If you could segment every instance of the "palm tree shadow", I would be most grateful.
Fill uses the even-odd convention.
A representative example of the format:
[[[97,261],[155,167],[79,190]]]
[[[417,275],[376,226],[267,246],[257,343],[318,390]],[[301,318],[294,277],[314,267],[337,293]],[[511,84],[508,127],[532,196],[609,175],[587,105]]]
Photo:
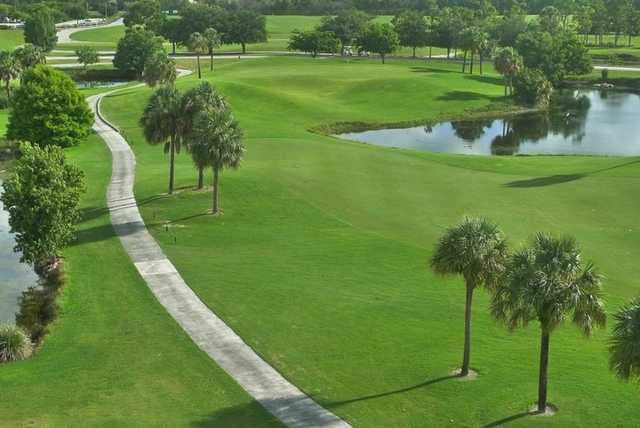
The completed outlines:
[[[544,177],[539,177],[530,179],[513,181],[505,184],[506,187],[515,188],[523,188],[542,187],[559,184],[566,183],[578,180],[586,177],[586,174],[572,174],[568,175],[556,175]]]
[[[363,396],[351,399],[339,401],[325,402],[322,404],[326,407],[330,408],[337,407],[351,403],[375,399],[382,398],[388,396],[399,394],[427,387],[434,384],[460,377],[457,375],[449,375],[433,379],[408,387],[385,392]]]
[[[483,426],[482,428],[491,428],[500,426],[514,421],[525,417],[530,416],[534,413],[530,412],[523,412],[521,413],[515,414],[501,419],[490,423]]]

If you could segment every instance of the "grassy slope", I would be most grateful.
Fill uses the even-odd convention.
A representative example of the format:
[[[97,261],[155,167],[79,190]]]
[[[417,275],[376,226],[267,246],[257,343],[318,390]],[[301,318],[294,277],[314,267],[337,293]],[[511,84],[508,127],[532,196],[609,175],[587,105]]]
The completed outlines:
[[[60,299],[62,312],[42,350],[30,361],[0,366],[0,413],[3,427],[20,426],[54,427],[65,426],[220,426],[229,427],[278,426],[268,414],[203,353],[194,345],[157,302],[138,275],[113,232],[105,206],[105,190],[111,171],[111,155],[97,136],[91,136],[87,142],[69,152],[70,157],[87,173],[88,191],[82,202],[85,217],[81,224],[78,242],[65,252],[66,266],[70,280]]]
[[[0,50],[12,50],[16,47],[24,43],[23,34],[22,30],[0,30]]]
[[[8,118],[8,109],[2,109],[4,110],[0,110],[0,140],[5,135]]]
[[[571,157],[485,158],[419,153],[374,147],[311,134],[304,129],[322,123],[347,120],[382,122],[428,118],[487,106],[502,93],[502,87],[492,78],[465,77],[446,69],[412,71],[414,63],[396,62],[383,66],[373,62],[344,63],[336,60],[282,59],[220,62],[215,75],[206,75],[228,96],[247,135],[248,155],[241,169],[224,173],[222,195],[225,216],[216,219],[203,215],[209,207],[211,193],[189,191],[196,178],[187,155],[179,155],[177,183],[186,190],[173,198],[158,196],[166,191],[167,162],[160,149],[146,145],[136,124],[150,90],[136,89],[105,101],[106,114],[126,130],[138,158],[137,196],[153,233],[195,291],[265,357],[295,383],[357,426],[478,426],[512,417],[514,426],[529,426],[534,421],[517,417],[536,400],[538,332],[535,326],[511,335],[487,316],[487,296],[479,291],[475,304],[473,364],[482,374],[474,383],[444,379],[460,360],[464,295],[460,279],[436,279],[427,268],[427,261],[441,230],[466,214],[485,215],[500,222],[515,246],[538,229],[577,235],[586,252],[607,275],[608,309],[613,310],[640,291],[634,254],[640,250],[636,223],[640,200],[631,197],[640,182],[639,159]],[[569,325],[556,332],[551,344],[550,400],[561,408],[556,418],[535,420],[541,426],[630,426],[640,417],[636,387],[621,384],[607,371],[605,332],[588,341]],[[179,82],[182,88],[196,84],[195,77]]]

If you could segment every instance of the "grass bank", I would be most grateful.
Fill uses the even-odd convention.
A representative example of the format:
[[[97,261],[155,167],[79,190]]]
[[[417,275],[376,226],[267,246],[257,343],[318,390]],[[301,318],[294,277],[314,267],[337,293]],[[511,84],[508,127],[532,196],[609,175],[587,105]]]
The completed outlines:
[[[61,311],[41,349],[32,360],[0,366],[0,413],[3,427],[116,426],[180,426],[268,427],[280,425],[203,353],[198,349],[158,303],[138,275],[112,229],[105,201],[106,188],[111,172],[111,156],[103,142],[93,134],[86,142],[67,152],[70,159],[86,172],[88,190],[82,201],[82,218],[77,239],[64,253],[68,282],[59,300]]]
[[[461,357],[464,292],[461,280],[436,278],[426,267],[434,245],[444,228],[466,215],[484,215],[500,223],[515,247],[537,230],[576,235],[588,256],[606,273],[607,307],[611,312],[639,292],[635,256],[640,250],[637,220],[640,200],[632,197],[640,184],[639,158],[558,157],[480,157],[422,153],[352,143],[308,132],[314,126],[339,122],[385,123],[434,118],[487,107],[501,99],[503,88],[497,75],[463,76],[456,65],[438,63],[317,60],[302,58],[272,58],[263,60],[219,61],[215,72],[203,74],[228,97],[246,134],[247,157],[240,170],[225,172],[222,181],[223,217],[208,217],[211,193],[192,191],[197,176],[186,153],[178,156],[177,185],[183,190],[173,197],[166,197],[168,163],[160,148],[146,145],[137,121],[151,92],[148,88],[132,89],[105,100],[104,113],[126,132],[138,159],[136,194],[152,233],[198,295],[285,376],[355,426],[494,426],[508,422],[513,426],[631,426],[640,416],[636,387],[618,382],[607,369],[606,331],[587,341],[571,326],[562,327],[551,340],[550,401],[561,409],[555,417],[530,419],[523,415],[536,399],[539,334],[535,325],[511,335],[488,316],[486,295],[480,292],[474,305],[474,367],[481,373],[478,381],[462,382],[447,377]],[[194,76],[179,81],[181,90],[198,83]]]

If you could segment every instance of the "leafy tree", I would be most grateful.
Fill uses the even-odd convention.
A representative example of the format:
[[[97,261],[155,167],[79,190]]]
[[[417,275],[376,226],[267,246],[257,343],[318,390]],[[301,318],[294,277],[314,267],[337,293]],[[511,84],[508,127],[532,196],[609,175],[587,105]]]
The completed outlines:
[[[220,34],[213,28],[208,28],[204,31],[203,35],[205,42],[207,51],[210,57],[210,71],[213,71],[213,61],[215,48],[216,49],[220,47],[222,42]]]
[[[144,135],[147,142],[152,145],[156,145],[163,144],[164,152],[170,154],[169,189],[168,193],[172,195],[174,188],[175,166],[175,155],[180,152],[182,140],[185,134],[185,121],[186,109],[183,96],[174,87],[164,86],[156,90],[149,100],[144,110],[143,115],[140,120],[140,124],[143,129]]]
[[[356,38],[356,46],[362,51],[374,52],[380,55],[380,56],[384,65],[386,55],[391,53],[397,50],[399,46],[399,39],[397,34],[390,24],[369,23]]]
[[[514,75],[513,80],[513,90],[516,100],[523,104],[532,106],[545,107],[549,105],[553,88],[551,84],[546,78],[543,73],[538,70],[526,68]]]
[[[528,27],[527,18],[526,14],[522,13],[519,9],[516,9],[505,17],[495,20],[490,28],[490,32],[492,36],[497,42],[499,46],[514,46],[518,36],[526,31]]]
[[[460,224],[447,230],[439,240],[430,263],[435,273],[441,275],[461,275],[465,281],[466,291],[465,318],[465,337],[463,359],[460,376],[468,376],[470,367],[471,341],[471,309],[474,290],[478,287],[484,287],[490,290],[494,288],[503,272],[508,255],[507,244],[501,231],[496,225],[485,219],[467,218]]]
[[[146,61],[143,75],[143,79],[145,83],[151,87],[154,87],[159,84],[162,85],[173,85],[177,77],[177,72],[175,62],[170,58],[167,55],[164,51],[158,51]]]
[[[172,44],[172,52],[175,56],[176,50],[176,45],[183,41],[182,35],[184,23],[183,18],[166,19],[159,30],[159,34],[167,40]]]
[[[152,31],[146,30],[140,27],[134,27],[126,30],[124,37],[119,40],[113,62],[114,67],[125,73],[130,73],[139,78],[141,77],[147,60],[158,52],[163,50],[162,43],[162,39],[156,36]]]
[[[343,53],[346,46],[350,46],[357,34],[361,32],[371,18],[366,13],[351,9],[350,9],[339,12],[336,16],[328,16],[324,17],[321,24],[318,29],[320,31],[326,31],[334,33],[335,35],[340,41]]]
[[[288,48],[290,50],[296,50],[309,53],[315,58],[320,52],[331,53],[335,53],[338,49],[339,42],[335,35],[331,32],[314,30],[308,31],[304,31],[294,30],[289,41]]]
[[[219,194],[219,174],[226,168],[238,168],[246,150],[242,141],[243,134],[231,111],[226,104],[222,107],[209,106],[195,117],[192,138],[192,147],[200,152],[202,161],[206,161],[213,171],[213,204],[212,211],[214,215],[220,213]]]
[[[159,2],[152,0],[140,0],[132,3],[128,4],[124,19],[124,24],[128,27],[132,27],[138,25],[143,26],[147,29],[159,33],[165,21],[165,16],[161,12]]]
[[[94,64],[99,62],[99,58],[98,51],[94,47],[90,46],[83,46],[75,50],[79,62],[83,65],[84,70],[86,71],[89,65]]]
[[[513,47],[505,47],[497,50],[494,59],[494,69],[503,76],[505,88],[505,96],[513,93],[513,79],[522,69],[522,58]]]
[[[190,50],[196,53],[197,61],[198,78],[201,79],[201,74],[200,55],[207,52],[207,41],[203,35],[199,32],[195,32],[190,35],[188,45]]]
[[[634,379],[640,381],[640,298],[637,298],[614,315],[616,322],[609,343],[610,361],[609,359],[610,367],[620,379],[627,381]]]
[[[427,46],[429,39],[429,28],[425,19],[421,13],[414,11],[406,11],[401,14],[393,18],[392,23],[399,36],[399,41],[401,46],[412,48],[414,59],[416,56],[416,48]]]
[[[70,18],[76,20],[76,24],[80,19],[84,19],[88,17],[88,13],[87,6],[85,2],[79,2],[73,3],[74,2],[65,4],[63,9],[65,14]]]
[[[556,7],[552,6],[546,6],[541,12],[539,18],[540,24],[543,31],[553,34],[561,30],[562,24],[562,20],[560,11]]]
[[[54,18],[53,17],[49,9],[45,7],[40,7],[33,12],[25,22],[24,31],[24,38],[26,43],[30,43],[40,48],[45,52],[50,52],[55,46],[57,42],[57,38]]]
[[[12,232],[16,234],[16,251],[22,253],[21,260],[37,267],[48,266],[54,263],[63,247],[71,241],[74,233],[74,225],[79,218],[78,204],[84,188],[84,180],[82,172],[75,166],[67,164],[62,148],[51,145],[40,147],[24,142],[20,147],[21,157],[16,161],[13,175],[3,184],[4,190],[1,199],[9,214],[9,222]]]
[[[19,62],[21,67],[22,71],[29,69],[39,64],[42,64],[46,62],[46,57],[43,51],[38,47],[32,44],[28,43],[19,47],[14,51],[14,55]]]
[[[8,51],[0,51],[0,81],[4,82],[5,86],[5,90],[8,98],[10,98],[11,94],[11,81],[18,78],[20,75],[21,69],[20,64],[18,60],[14,54]]]
[[[509,329],[525,327],[532,321],[539,321],[541,337],[539,383],[538,398],[538,411],[543,414],[547,409],[547,390],[550,335],[566,320],[570,319],[586,336],[590,335],[595,327],[604,327],[606,320],[606,315],[601,297],[601,277],[592,264],[583,265],[580,249],[573,238],[558,238],[541,233],[536,235],[529,247],[519,250],[510,259],[505,280],[500,283],[492,297],[491,310],[494,317],[506,324]]]
[[[90,133],[94,118],[83,96],[76,87],[73,81],[67,74],[43,65],[39,65],[23,73],[22,83],[13,96],[7,131],[7,139],[30,142],[40,146],[53,145],[63,147],[75,146]]]
[[[223,40],[227,43],[239,43],[242,47],[242,53],[246,53],[246,44],[251,43],[267,42],[266,20],[265,17],[252,11],[243,9],[235,12],[230,13],[227,17],[227,22],[224,31]]]

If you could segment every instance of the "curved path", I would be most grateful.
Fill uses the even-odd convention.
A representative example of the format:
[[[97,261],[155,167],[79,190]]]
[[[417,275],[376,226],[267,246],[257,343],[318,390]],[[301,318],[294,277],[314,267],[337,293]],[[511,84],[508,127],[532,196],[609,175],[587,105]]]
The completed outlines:
[[[74,33],[86,30],[105,28],[123,25],[123,20],[124,19],[120,18],[108,24],[92,26],[65,28],[57,31],[58,43],[78,43],[78,41],[70,39],[70,36]]]
[[[100,103],[105,93],[87,99],[96,116],[93,128],[109,147],[113,157],[111,181],[108,188],[107,199],[112,224],[124,247],[141,276],[158,300],[198,346],[205,352],[255,399],[288,427],[301,428],[313,427],[350,428],[348,424],[318,404],[292,384],[258,355],[228,326],[209,309],[188,286],[174,266],[164,254],[158,244],[148,231],[138,209],[133,190],[136,163],[134,154],[121,134],[100,115]]]

